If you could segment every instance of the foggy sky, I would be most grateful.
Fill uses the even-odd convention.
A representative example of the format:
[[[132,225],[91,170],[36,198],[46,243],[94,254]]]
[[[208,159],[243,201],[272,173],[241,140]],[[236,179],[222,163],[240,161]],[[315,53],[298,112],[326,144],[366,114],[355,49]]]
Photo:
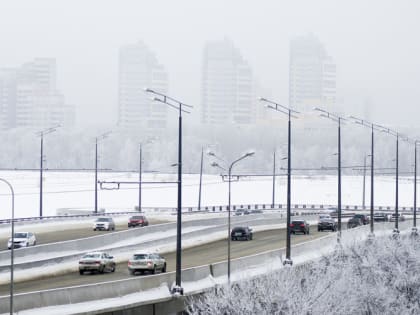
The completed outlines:
[[[270,97],[286,104],[288,99],[289,57],[289,40],[295,36],[313,33],[321,40],[337,65],[337,95],[339,103],[343,103],[346,114],[364,114],[362,105],[368,102],[374,105],[373,121],[384,124],[416,124],[419,111],[420,90],[418,86],[420,81],[419,1],[365,0],[344,1],[330,0],[246,1],[235,0],[229,1],[167,0],[139,1],[67,0],[0,1],[0,67],[18,66],[37,57],[53,57],[57,59],[58,89],[64,93],[67,103],[76,105],[78,118],[85,123],[98,111],[106,122],[115,122],[118,103],[118,53],[120,46],[143,40],[156,54],[159,61],[168,71],[170,80],[169,89],[171,95],[189,104],[200,105],[201,67],[203,48],[206,41],[229,37],[251,66],[261,88],[270,91]]]

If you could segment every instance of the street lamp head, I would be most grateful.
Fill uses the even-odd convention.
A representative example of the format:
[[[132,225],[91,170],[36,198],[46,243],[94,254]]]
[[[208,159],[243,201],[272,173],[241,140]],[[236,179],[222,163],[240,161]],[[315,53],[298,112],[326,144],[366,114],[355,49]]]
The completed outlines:
[[[251,156],[255,154],[255,151],[250,151],[248,152],[247,152],[245,156],[247,157]]]
[[[267,101],[267,99],[263,97],[258,97],[257,99],[260,101]]]
[[[154,91],[152,89],[145,87],[144,90],[146,93],[154,93]]]

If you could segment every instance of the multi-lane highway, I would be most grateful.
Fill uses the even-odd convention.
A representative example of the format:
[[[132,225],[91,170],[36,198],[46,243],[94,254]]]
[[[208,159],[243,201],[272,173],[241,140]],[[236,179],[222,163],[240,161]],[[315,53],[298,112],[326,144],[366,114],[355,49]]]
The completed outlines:
[[[89,274],[81,275],[77,272],[72,272],[68,274],[57,276],[52,274],[45,278],[17,283],[16,282],[14,287],[16,293],[50,289],[54,288],[95,283],[134,277],[128,274],[127,267],[127,262],[123,262],[117,265],[116,273],[94,274]],[[285,247],[285,240],[286,236],[285,229],[278,229],[259,232],[255,232],[253,241],[241,241],[231,242],[231,257],[235,258],[249,255],[269,250],[277,249]],[[227,240],[222,240],[213,242],[183,250],[182,263],[182,267],[185,268],[207,264],[225,260],[227,256]],[[292,235],[292,244],[305,241],[327,235],[328,232],[315,232],[316,228],[312,227],[310,235]],[[164,254],[167,260],[169,272],[175,270],[175,252]],[[2,285],[0,288],[0,295],[7,295],[9,291],[9,285]]]
[[[93,219],[89,222],[84,221],[79,224],[75,225],[71,225],[63,226],[61,230],[56,229],[40,232],[36,232],[37,245],[59,242],[100,235],[112,232],[107,231],[93,231],[92,227]],[[0,250],[7,250],[7,242],[10,236],[4,237],[0,237]],[[128,229],[127,222],[116,222],[116,231],[122,231]],[[169,222],[163,220],[153,219],[149,219],[149,225],[164,223]],[[28,228],[19,226],[14,228],[17,231],[24,231],[31,232],[31,228]]]

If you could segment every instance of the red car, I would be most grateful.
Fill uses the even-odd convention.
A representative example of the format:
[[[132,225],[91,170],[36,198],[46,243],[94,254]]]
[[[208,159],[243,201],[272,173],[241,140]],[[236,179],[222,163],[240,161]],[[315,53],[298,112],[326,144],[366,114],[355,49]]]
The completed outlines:
[[[148,226],[149,223],[148,222],[147,218],[143,215],[137,215],[130,217],[128,223],[128,227],[142,226]]]

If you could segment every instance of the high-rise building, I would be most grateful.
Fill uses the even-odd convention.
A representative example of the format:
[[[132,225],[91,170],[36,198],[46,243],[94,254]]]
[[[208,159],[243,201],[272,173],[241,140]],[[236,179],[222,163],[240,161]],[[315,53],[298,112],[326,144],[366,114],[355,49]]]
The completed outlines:
[[[57,90],[56,83],[56,61],[52,58],[37,58],[30,62],[26,63],[17,69],[0,69],[0,121],[2,129],[7,129],[17,127],[25,127],[39,129],[50,127],[57,124],[66,125],[73,125],[75,118],[74,107],[65,104],[64,96]]]
[[[203,123],[212,124],[224,124],[228,123],[245,124],[253,124],[256,120],[256,104],[254,92],[254,82],[251,68],[248,64],[242,57],[238,49],[236,49],[231,40],[225,39],[220,41],[214,41],[210,42],[205,46],[203,59],[202,98],[201,119]]]
[[[290,44],[289,95],[289,103],[292,108],[303,111],[307,111],[316,106],[331,110],[335,110],[336,98],[336,66],[331,57],[328,55],[324,46],[314,35],[310,34],[292,39]]]
[[[163,66],[159,64],[155,55],[142,41],[138,43],[124,46],[120,48],[119,63],[119,117],[118,122],[119,126],[125,129],[145,129],[154,131],[166,128],[167,124],[167,106],[151,101],[150,96],[145,93],[144,88],[146,87],[162,93],[167,93],[168,87],[168,76]]]
[[[16,82],[17,70],[12,68],[10,69],[3,68],[5,69],[0,69],[0,130],[3,130],[11,128],[15,126],[16,99]]]

